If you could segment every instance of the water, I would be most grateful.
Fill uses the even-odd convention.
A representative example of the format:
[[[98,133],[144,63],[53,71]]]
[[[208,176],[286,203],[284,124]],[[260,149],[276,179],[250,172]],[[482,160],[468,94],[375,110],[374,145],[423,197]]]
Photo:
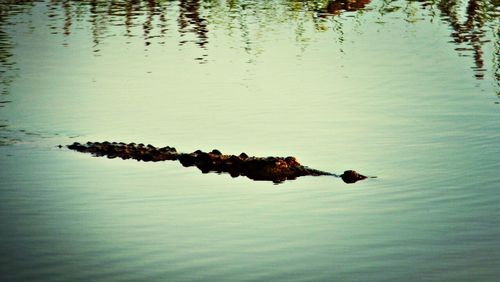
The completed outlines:
[[[498,67],[498,1],[359,1],[347,7],[341,1],[260,1],[2,1],[0,5],[0,221],[1,281],[30,280],[115,280],[230,281],[246,280],[301,281],[397,281],[446,280],[495,281],[500,274],[500,191],[500,133]],[[279,185],[216,174],[204,174],[173,162],[151,163],[94,158],[55,146],[91,140],[137,142],[174,146],[183,152],[217,149],[230,154],[295,156],[305,165],[332,172],[352,169],[380,177],[349,185],[331,177],[305,177]]]

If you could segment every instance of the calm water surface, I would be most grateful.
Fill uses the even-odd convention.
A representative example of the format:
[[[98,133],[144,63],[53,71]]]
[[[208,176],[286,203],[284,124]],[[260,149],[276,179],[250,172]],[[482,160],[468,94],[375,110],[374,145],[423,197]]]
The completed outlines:
[[[92,1],[0,1],[0,280],[109,281],[133,280],[188,281],[423,281],[496,281],[500,275],[500,208],[499,1],[439,1],[290,1]],[[204,174],[173,162],[151,163],[96,158],[55,146],[88,140],[137,142],[174,146],[183,152],[217,149],[230,154],[295,156],[305,165],[332,172],[352,169],[380,177],[349,185],[331,177],[305,177],[279,185],[216,174]]]

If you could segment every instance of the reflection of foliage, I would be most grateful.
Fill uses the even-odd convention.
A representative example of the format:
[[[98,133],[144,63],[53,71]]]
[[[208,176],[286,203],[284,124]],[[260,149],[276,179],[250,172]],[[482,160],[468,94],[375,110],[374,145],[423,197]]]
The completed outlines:
[[[454,0],[406,0],[406,4],[417,3],[421,12],[427,12],[426,16],[433,20],[437,17],[451,27],[451,33],[452,43],[457,44],[455,49],[462,57],[472,57],[474,61],[473,71],[477,80],[484,79],[484,74],[486,70],[484,59],[484,45],[491,42],[487,37],[490,28],[493,35],[494,45],[498,47],[499,36],[500,34],[498,17],[499,13],[500,1],[496,0],[470,0],[466,1]],[[407,5],[403,7],[402,1],[394,0],[384,0],[378,9],[381,16],[399,11],[403,11],[406,15],[406,21],[411,23],[424,18],[418,16],[415,7],[411,8]],[[498,82],[500,80],[498,66],[499,53],[497,47],[493,47],[496,51],[492,54],[495,79]]]
[[[192,43],[203,49],[209,48],[210,30],[224,31],[231,36],[238,37],[243,49],[249,54],[256,56],[262,51],[259,45],[264,36],[269,35],[275,25],[285,24],[291,25],[297,42],[302,49],[307,48],[310,41],[307,31],[312,28],[319,32],[329,30],[336,32],[340,44],[344,39],[343,27],[346,19],[342,14],[354,12],[355,19],[361,19],[364,15],[363,11],[378,15],[376,23],[384,23],[386,18],[398,17],[409,23],[417,22],[425,18],[432,20],[438,18],[450,26],[452,40],[457,45],[456,50],[463,56],[471,56],[474,60],[474,72],[477,79],[484,79],[485,65],[483,51],[489,30],[493,31],[494,40],[498,41],[498,11],[500,4],[498,0],[350,0],[283,0],[267,1],[233,0],[180,0],[176,1],[154,0],[89,0],[85,1],[67,0],[52,0],[44,2],[48,9],[49,25],[53,33],[70,36],[78,21],[89,21],[94,45],[94,51],[98,54],[101,43],[107,37],[116,35],[119,27],[124,28],[125,36],[143,36],[146,47],[154,43],[165,44],[167,33],[177,30],[181,37],[179,45]],[[29,1],[10,1],[10,4],[0,4],[0,25],[11,6],[28,7],[34,5]],[[3,65],[8,56],[7,47],[0,50],[0,59]],[[498,71],[498,44],[495,42],[494,66]],[[5,42],[5,36],[0,30],[0,41]],[[465,18],[461,17],[465,10]]]
[[[16,5],[16,1],[7,1],[7,3],[4,2],[0,3],[0,95],[4,96],[4,95],[8,94],[8,88],[15,76],[15,61],[12,60],[12,50],[14,46],[9,36],[4,27],[7,23],[9,15],[12,15],[24,12],[28,8],[32,5],[32,1],[23,1],[23,5]],[[2,107],[5,103],[4,99],[0,97],[0,107]]]
[[[370,0],[332,0],[334,1],[329,1],[324,9],[327,13],[334,14],[338,14],[344,11],[348,11],[351,12],[366,8],[364,7],[372,1]]]
[[[13,46],[9,39],[8,35],[2,30],[0,28],[0,88],[0,92],[2,95],[7,94],[7,87],[12,80],[12,71],[14,64],[11,59],[12,55],[10,52]]]
[[[206,20],[200,16],[200,1],[179,0],[179,15],[178,20],[179,30],[181,34],[185,34],[187,26],[192,26],[192,31],[197,35],[198,39],[196,43],[200,48],[204,48],[208,42],[208,38],[207,33],[208,33],[207,24]]]
[[[493,20],[493,13],[495,10],[495,5],[489,1],[469,0],[466,9],[466,19],[462,22],[460,21],[459,10],[461,7],[457,1],[444,0],[439,2],[439,7],[442,14],[449,23],[452,29],[451,37],[458,46],[456,50],[464,54],[462,56],[471,56],[465,52],[471,53],[474,59],[475,65],[473,68],[477,79],[484,79],[484,63],[482,46],[489,41],[485,39],[485,25],[489,21]],[[495,33],[498,38],[498,32],[495,32]]]
[[[24,12],[27,8],[31,7],[32,3],[31,1],[24,1],[22,5],[16,5],[15,1],[5,1],[0,4],[0,109],[10,102],[7,98],[9,92],[9,88],[15,77],[17,72],[15,61],[11,59],[13,55],[12,52],[14,46],[8,33],[6,32],[5,27],[8,23],[8,16]],[[5,135],[8,121],[0,118],[0,146],[9,144],[12,140]]]

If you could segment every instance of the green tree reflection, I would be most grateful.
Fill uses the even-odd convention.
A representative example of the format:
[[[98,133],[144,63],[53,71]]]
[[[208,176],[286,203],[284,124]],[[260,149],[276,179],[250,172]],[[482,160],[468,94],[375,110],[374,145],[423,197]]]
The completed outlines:
[[[267,32],[276,24],[286,23],[293,28],[298,45],[304,50],[308,47],[307,29],[312,26],[316,31],[332,30],[337,33],[339,42],[343,40],[343,14],[353,15],[360,19],[367,13],[377,13],[381,22],[390,17],[395,17],[411,23],[419,20],[423,17],[433,20],[439,20],[448,24],[451,32],[450,37],[459,55],[473,58],[473,73],[478,80],[483,79],[486,71],[484,55],[484,45],[489,44],[494,45],[493,66],[494,79],[498,82],[498,51],[499,23],[498,18],[500,2],[496,0],[470,0],[466,1],[450,0],[381,0],[377,1],[365,0],[286,0],[264,1],[236,0],[180,0],[176,1],[154,0],[87,0],[83,1],[69,0],[52,0],[50,1],[4,1],[0,5],[0,61],[4,70],[9,63],[5,60],[10,57],[10,49],[7,36],[2,28],[8,17],[18,11],[28,12],[34,3],[46,5],[48,12],[49,26],[54,34],[61,34],[66,37],[71,36],[76,22],[83,21],[89,22],[95,54],[99,54],[101,42],[108,37],[119,36],[115,27],[123,27],[127,37],[143,37],[146,48],[152,44],[165,44],[168,32],[178,32],[180,36],[179,45],[194,44],[203,50],[210,48],[211,30],[225,30],[229,35],[240,36],[245,51],[253,56],[258,56],[261,51],[259,44],[259,35]],[[494,43],[487,39],[490,32],[494,35]],[[360,20],[360,31],[364,23]],[[7,81],[1,81],[4,86]]]

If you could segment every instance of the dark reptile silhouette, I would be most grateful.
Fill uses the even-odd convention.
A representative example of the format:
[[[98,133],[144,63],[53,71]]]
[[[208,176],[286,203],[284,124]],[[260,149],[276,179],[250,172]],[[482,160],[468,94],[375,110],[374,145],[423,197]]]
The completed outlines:
[[[102,157],[128,159],[134,159],[140,161],[149,162],[168,161],[166,160],[178,161],[185,167],[195,166],[204,173],[214,172],[221,173],[229,173],[232,177],[245,176],[253,180],[273,181],[275,183],[281,183],[287,180],[292,180],[302,176],[332,176],[341,178],[346,183],[354,183],[369,177],[360,174],[353,170],[347,170],[341,175],[309,168],[300,164],[295,157],[250,157],[244,153],[237,155],[225,155],[215,149],[208,153],[198,150],[191,153],[180,153],[174,148],[169,146],[160,148],[151,145],[117,142],[109,142],[88,142],[84,145],[77,142],[67,146],[69,149],[85,153],[89,153],[95,156]]]

